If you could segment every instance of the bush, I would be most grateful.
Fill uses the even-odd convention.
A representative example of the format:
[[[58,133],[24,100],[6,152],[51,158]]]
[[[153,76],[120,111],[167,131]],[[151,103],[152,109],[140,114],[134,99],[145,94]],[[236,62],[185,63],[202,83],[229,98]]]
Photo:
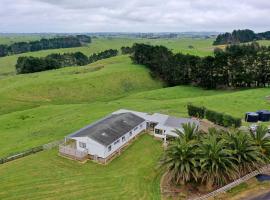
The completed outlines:
[[[241,125],[241,119],[237,118],[236,118],[227,114],[221,113],[215,111],[209,110],[207,109],[205,112],[206,119],[207,119],[212,122],[216,124],[221,125],[227,127],[232,127],[230,126],[236,127],[240,127]]]
[[[200,107],[192,105],[193,104],[188,104],[187,107],[189,116],[197,117],[202,119],[203,118],[205,117],[205,109],[204,107]]]

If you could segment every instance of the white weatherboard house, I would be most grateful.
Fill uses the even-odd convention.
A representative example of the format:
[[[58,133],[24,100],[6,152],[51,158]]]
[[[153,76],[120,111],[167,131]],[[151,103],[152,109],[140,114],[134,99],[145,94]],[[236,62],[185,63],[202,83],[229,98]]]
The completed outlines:
[[[194,123],[199,127],[199,121],[187,118],[179,118],[157,113],[151,114],[128,110],[121,109],[92,124],[81,129],[70,135],[65,138],[66,141],[72,141],[72,143],[68,143],[65,146],[61,145],[59,149],[60,154],[80,160],[82,160],[89,157],[102,163],[106,163],[111,157],[117,153],[135,137],[140,133],[147,130],[153,132],[155,137],[161,138],[165,140],[167,136],[171,136],[175,137],[178,135],[173,132],[176,129],[182,130],[182,125],[186,123]]]

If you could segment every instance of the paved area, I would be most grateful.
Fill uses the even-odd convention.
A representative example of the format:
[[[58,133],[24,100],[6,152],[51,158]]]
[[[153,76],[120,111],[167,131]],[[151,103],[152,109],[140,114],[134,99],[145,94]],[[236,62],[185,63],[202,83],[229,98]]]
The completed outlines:
[[[252,198],[248,199],[249,200],[270,200],[270,191],[266,193]]]

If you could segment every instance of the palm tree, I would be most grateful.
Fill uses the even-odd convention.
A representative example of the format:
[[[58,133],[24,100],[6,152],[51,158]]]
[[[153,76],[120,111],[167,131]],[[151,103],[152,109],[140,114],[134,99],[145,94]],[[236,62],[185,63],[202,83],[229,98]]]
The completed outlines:
[[[237,168],[235,164],[235,160],[232,154],[231,150],[225,148],[225,140],[221,138],[216,134],[208,134],[201,139],[198,151],[200,159],[201,181],[206,183],[207,189],[210,190],[212,189],[214,185],[220,186],[227,182],[230,178],[235,177],[236,172]]]
[[[178,184],[185,184],[190,181],[193,180],[197,180],[198,175],[197,164],[197,160],[196,153],[197,143],[194,141],[188,141],[177,138],[176,140],[172,141],[172,142],[166,150],[164,155],[160,162],[161,166],[165,167],[167,170],[169,177],[170,181],[173,181]]]
[[[257,168],[262,164],[264,164],[264,159],[262,158],[266,157],[261,153],[259,148],[257,147],[259,146],[255,146],[251,139],[250,135],[240,131],[231,131],[233,132],[228,132],[224,134],[224,138],[227,144],[227,148],[232,150],[233,152],[232,154],[236,161],[237,167],[238,165],[238,170],[239,176],[241,176],[247,173],[252,171],[256,168]]]
[[[251,137],[256,146],[258,146],[263,154],[270,156],[270,134],[269,136],[267,127],[261,125],[259,126],[258,126],[255,132],[250,132]]]
[[[198,128],[196,124],[194,123],[187,123],[182,125],[183,129],[183,131],[179,130],[180,129],[175,129],[173,132],[175,133],[181,138],[187,141],[190,141],[196,139],[198,136]]]

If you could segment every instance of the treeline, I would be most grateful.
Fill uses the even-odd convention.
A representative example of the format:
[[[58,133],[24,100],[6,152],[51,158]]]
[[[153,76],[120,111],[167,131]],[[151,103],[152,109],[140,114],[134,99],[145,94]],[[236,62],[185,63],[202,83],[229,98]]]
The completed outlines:
[[[71,36],[59,37],[47,39],[42,39],[37,41],[23,42],[17,42],[10,45],[0,45],[0,57],[3,57],[8,55],[17,54],[42,50],[51,49],[66,48],[75,47],[79,47],[83,45],[85,43],[91,43],[91,37],[90,37],[86,35],[78,35],[76,36]]]
[[[128,54],[134,53],[133,52],[133,48],[131,47],[127,47],[129,46],[125,47],[123,47],[125,46],[121,47],[121,52],[123,55]]]
[[[81,66],[86,65],[95,61],[111,57],[116,56],[118,52],[117,50],[110,49],[96,54],[91,55],[89,58],[87,56],[80,52],[71,53],[57,54],[51,54],[45,57],[31,57],[33,56],[25,57],[19,57],[17,61],[16,68],[17,73],[20,74],[31,73],[43,71],[65,67],[72,66]]]
[[[235,30],[231,33],[229,33],[219,34],[213,44],[214,45],[233,44],[235,44],[247,42],[252,42],[252,41],[265,39],[266,40],[270,40],[270,31],[259,33],[256,34],[254,31],[247,29],[243,30]]]
[[[270,80],[270,47],[261,46],[257,43],[251,43],[253,44],[241,45],[234,45],[228,46],[225,50],[217,49],[214,52],[214,56],[200,57],[192,55],[186,55],[179,53],[174,55],[170,50],[163,46],[154,46],[143,44],[134,44],[133,49],[134,51],[131,57],[134,63],[145,65],[151,70],[151,74],[164,80],[169,86],[184,85],[188,85],[190,84],[209,89],[234,87],[232,88],[243,87],[262,87],[269,86]]]
[[[104,59],[112,57],[117,56],[118,52],[118,50],[112,49],[108,49],[110,50],[106,50],[99,53],[95,53],[90,56],[89,59],[89,63],[92,63],[102,59]]]

